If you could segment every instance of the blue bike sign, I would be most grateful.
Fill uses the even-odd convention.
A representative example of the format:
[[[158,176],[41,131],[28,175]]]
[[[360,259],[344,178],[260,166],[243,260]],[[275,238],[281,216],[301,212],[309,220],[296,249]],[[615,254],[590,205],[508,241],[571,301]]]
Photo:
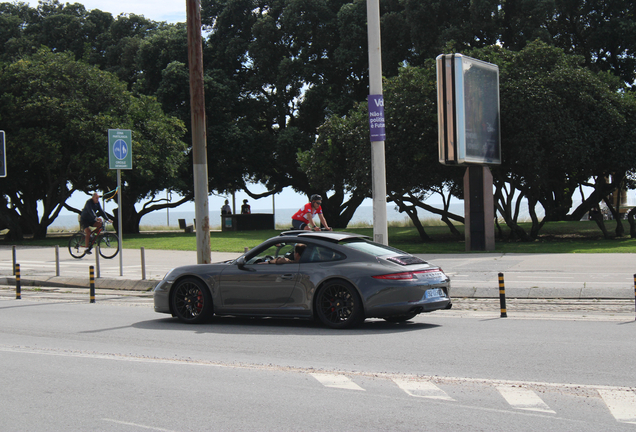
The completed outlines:
[[[132,135],[130,130],[112,129],[108,129],[109,147],[109,169],[132,169]]]

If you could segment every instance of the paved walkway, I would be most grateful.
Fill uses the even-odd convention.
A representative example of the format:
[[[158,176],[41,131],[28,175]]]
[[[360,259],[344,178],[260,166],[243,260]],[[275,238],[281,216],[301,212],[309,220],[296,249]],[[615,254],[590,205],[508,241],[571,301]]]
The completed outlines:
[[[452,297],[479,298],[499,298],[498,273],[503,272],[507,298],[576,299],[634,299],[634,275],[636,271],[636,254],[518,254],[475,253],[467,254],[418,255],[440,267],[451,277]],[[196,264],[196,251],[182,251],[144,250],[145,274],[142,270],[142,255],[140,250],[124,249],[120,266],[119,255],[111,260],[99,259],[99,267],[94,255],[78,259],[72,258],[66,249],[59,249],[59,277],[57,271],[55,248],[18,246],[15,251],[16,262],[20,264],[22,286],[63,287],[89,288],[89,266],[96,266],[96,288],[141,291],[151,290],[169,269],[183,265]],[[16,286],[13,274],[13,251],[11,246],[0,246],[0,286]],[[217,262],[236,258],[241,254],[212,252],[212,261]]]

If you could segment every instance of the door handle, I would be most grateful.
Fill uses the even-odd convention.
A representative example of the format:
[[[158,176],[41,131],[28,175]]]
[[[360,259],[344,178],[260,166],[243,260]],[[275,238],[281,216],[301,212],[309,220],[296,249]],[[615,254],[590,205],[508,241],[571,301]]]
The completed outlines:
[[[285,274],[281,276],[281,279],[288,280],[292,280],[294,277],[294,275],[292,274]]]

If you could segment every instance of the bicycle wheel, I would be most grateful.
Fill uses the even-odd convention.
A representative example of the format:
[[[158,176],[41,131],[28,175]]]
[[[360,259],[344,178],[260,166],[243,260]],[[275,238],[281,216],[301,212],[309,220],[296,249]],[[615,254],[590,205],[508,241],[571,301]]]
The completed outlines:
[[[99,240],[99,254],[104,258],[109,259],[115,257],[119,251],[119,240],[116,234],[109,232],[107,232],[100,235]]]
[[[69,252],[73,257],[78,259],[83,257],[86,253],[85,246],[84,248],[85,242],[85,233],[75,233],[69,240],[68,246]]]

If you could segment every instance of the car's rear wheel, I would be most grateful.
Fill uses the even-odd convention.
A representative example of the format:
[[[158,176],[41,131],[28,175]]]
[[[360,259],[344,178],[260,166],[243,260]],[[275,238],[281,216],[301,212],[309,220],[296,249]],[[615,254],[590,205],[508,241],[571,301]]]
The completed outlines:
[[[191,324],[204,322],[208,317],[212,315],[212,301],[210,293],[208,289],[203,282],[195,278],[187,278],[177,282],[173,288],[170,297],[172,312],[180,321]]]
[[[418,314],[412,313],[414,314],[408,314],[396,316],[385,317],[384,319],[388,322],[395,323],[399,323],[404,322],[410,320],[416,316]]]
[[[329,327],[338,329],[354,327],[361,324],[365,319],[363,307],[361,299],[355,288],[346,281],[334,280],[326,283],[319,289],[316,299],[316,314],[319,320],[325,325]]]

